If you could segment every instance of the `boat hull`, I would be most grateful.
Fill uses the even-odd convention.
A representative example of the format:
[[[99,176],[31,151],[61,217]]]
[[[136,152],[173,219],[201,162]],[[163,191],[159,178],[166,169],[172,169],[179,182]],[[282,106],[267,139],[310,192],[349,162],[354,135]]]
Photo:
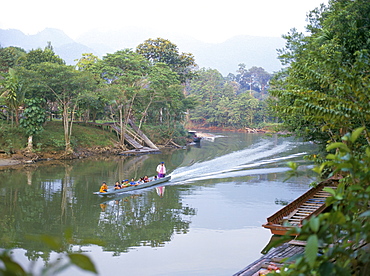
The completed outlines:
[[[99,192],[94,192],[95,195],[104,196],[111,196],[126,192],[130,191],[137,190],[149,187],[154,186],[158,184],[166,182],[170,180],[171,178],[171,176],[165,176],[167,177],[156,179],[158,180],[154,180],[144,183],[140,184],[136,186],[135,185],[131,186],[116,190],[113,188],[109,188],[107,192],[103,193]]]
[[[267,219],[267,223],[261,225],[265,228],[270,230],[272,234],[279,235],[285,235],[287,232],[295,227],[301,227],[304,220],[309,220],[312,216],[316,216],[324,211],[327,207],[325,201],[327,197],[331,196],[331,194],[323,190],[326,186],[335,189],[339,181],[333,180],[329,180],[319,184],[317,187],[311,189],[301,196],[283,208],[278,211]],[[290,235],[295,237],[297,234],[292,232]]]

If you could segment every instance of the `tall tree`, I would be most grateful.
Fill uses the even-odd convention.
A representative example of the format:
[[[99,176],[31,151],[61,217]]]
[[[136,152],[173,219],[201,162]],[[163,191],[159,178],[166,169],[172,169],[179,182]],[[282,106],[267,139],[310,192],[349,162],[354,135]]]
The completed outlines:
[[[148,83],[147,89],[143,90],[143,95],[145,100],[145,104],[143,104],[142,117],[141,115],[139,126],[140,130],[141,126],[148,114],[148,111],[153,102],[160,102],[165,100],[167,94],[169,89],[173,88],[173,86],[180,84],[178,79],[178,75],[169,68],[169,66],[164,63],[157,63],[150,68],[150,72],[148,74],[147,81],[148,79],[147,85]],[[161,110],[164,107],[160,107]]]
[[[88,90],[93,90],[96,83],[92,75],[92,74],[75,70],[72,66],[68,66],[60,64],[44,62],[45,63],[36,64],[32,66],[34,76],[32,89],[38,92],[43,91],[43,93],[48,100],[57,102],[62,112],[65,143],[65,150],[67,154],[72,153],[73,149],[71,143],[72,128],[76,109],[78,105],[80,96]]]
[[[306,36],[293,30],[284,38],[287,40],[286,47],[280,51],[280,58],[288,66],[284,74],[279,74],[280,78],[275,80],[274,90],[270,93],[280,99],[275,108],[278,115],[284,118],[288,129],[309,140],[322,141],[323,145],[328,141],[339,141],[343,134],[360,126],[368,126],[370,119],[370,100],[368,90],[370,83],[369,75],[370,51],[370,2],[365,0],[351,1],[330,1],[328,7],[317,8],[309,14],[309,24],[307,28],[310,33]],[[290,121],[296,121],[291,126]],[[366,138],[370,141],[368,134]]]
[[[147,84],[146,76],[149,69],[149,63],[145,58],[129,49],[125,49],[116,52],[112,54],[108,54],[100,61],[96,65],[94,69],[104,81],[104,85],[109,93],[115,94],[114,101],[117,107],[117,111],[119,115],[120,137],[120,142],[123,147],[125,134],[128,121],[133,115],[133,107],[137,96],[144,88]]]
[[[146,58],[151,64],[155,64],[159,62],[165,63],[175,72],[179,75],[179,79],[181,83],[185,83],[188,80],[192,79],[195,75],[195,70],[197,66],[193,55],[189,53],[179,53],[178,47],[173,43],[168,40],[161,38],[155,39],[149,39],[140,44],[136,48],[136,52],[140,54]]]

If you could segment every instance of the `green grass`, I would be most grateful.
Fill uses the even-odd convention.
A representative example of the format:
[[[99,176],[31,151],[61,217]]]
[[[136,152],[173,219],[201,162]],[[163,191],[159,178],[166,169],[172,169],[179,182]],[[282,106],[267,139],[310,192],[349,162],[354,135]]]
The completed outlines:
[[[72,129],[71,145],[75,148],[109,147],[113,146],[115,141],[117,141],[117,135],[113,132],[97,127],[81,124],[74,123]],[[63,123],[60,121],[47,122],[44,128],[44,131],[39,134],[34,136],[33,141],[35,151],[45,152],[52,151],[62,151],[65,147]],[[24,149],[26,147],[27,137],[23,129],[14,127],[7,123],[2,121],[0,124],[0,150],[1,150],[7,153],[12,153],[18,150]]]

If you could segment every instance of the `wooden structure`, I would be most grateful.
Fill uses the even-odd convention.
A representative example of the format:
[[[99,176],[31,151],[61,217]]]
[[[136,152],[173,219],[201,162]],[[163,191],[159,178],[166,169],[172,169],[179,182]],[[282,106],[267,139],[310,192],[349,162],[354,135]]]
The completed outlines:
[[[264,227],[270,230],[272,234],[279,235],[284,235],[288,231],[294,227],[301,227],[303,221],[308,219],[312,216],[317,215],[323,212],[326,208],[325,201],[327,197],[331,196],[331,194],[322,190],[325,187],[330,187],[335,189],[338,183],[336,180],[328,180],[321,183],[314,188],[311,189],[301,196],[271,216],[267,218],[267,223],[262,225]]]
[[[289,263],[289,258],[304,253],[306,242],[297,240],[293,240],[289,242],[277,247],[272,249],[268,253],[252,263],[232,276],[253,276],[266,275],[269,271],[279,269],[284,265]]]
[[[124,135],[125,141],[134,148],[126,153],[129,155],[132,154],[144,153],[159,152],[158,148],[130,119],[128,123],[131,128],[126,127]],[[121,135],[121,128],[115,123],[111,122],[103,123],[98,123],[88,122],[85,124],[88,124],[102,127],[106,126],[112,129],[118,133],[118,135]],[[75,122],[78,123],[83,123],[81,122]],[[126,152],[122,153],[125,154]]]

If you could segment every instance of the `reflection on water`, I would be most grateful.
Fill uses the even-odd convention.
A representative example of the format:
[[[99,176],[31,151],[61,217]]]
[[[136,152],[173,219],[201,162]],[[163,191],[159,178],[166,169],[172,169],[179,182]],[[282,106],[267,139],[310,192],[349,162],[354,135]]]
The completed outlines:
[[[200,147],[189,147],[179,150],[166,150],[159,154],[130,157],[111,156],[72,161],[39,163],[19,170],[5,170],[1,172],[0,195],[1,216],[0,248],[17,248],[14,255],[25,264],[30,260],[49,261],[57,254],[39,241],[23,238],[27,235],[52,235],[64,240],[64,233],[71,228],[74,241],[73,246],[66,242],[61,252],[69,250],[82,250],[92,258],[103,276],[122,271],[121,264],[125,262],[125,272],[129,275],[231,275],[259,257],[260,252],[270,238],[269,232],[261,227],[267,217],[281,207],[274,203],[283,200],[291,201],[307,189],[312,179],[303,176],[284,182],[287,161],[300,161],[304,169],[309,166],[302,161],[302,156],[312,150],[312,144],[299,143],[287,138],[267,137],[260,134],[227,133],[221,135],[213,141],[202,141]],[[172,177],[171,181],[158,186],[120,194],[110,199],[96,197],[93,192],[98,190],[101,182],[105,181],[112,186],[115,181],[154,175],[157,163],[165,161],[168,172]],[[73,275],[86,275],[79,271],[73,271]],[[143,257],[148,266],[142,266]]]

